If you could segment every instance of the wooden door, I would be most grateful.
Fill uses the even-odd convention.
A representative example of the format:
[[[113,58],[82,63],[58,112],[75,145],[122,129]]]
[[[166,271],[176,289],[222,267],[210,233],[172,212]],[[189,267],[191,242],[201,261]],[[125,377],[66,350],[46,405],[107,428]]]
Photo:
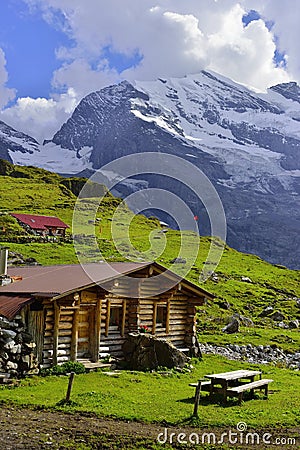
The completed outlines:
[[[29,311],[28,324],[28,330],[32,337],[34,342],[36,343],[35,351],[35,355],[40,363],[44,362],[43,361],[43,355],[44,335],[45,319],[43,310],[38,311]]]
[[[77,358],[86,359],[92,360],[93,355],[94,328],[94,324],[95,308],[92,306],[87,306],[81,305],[79,312],[78,331],[78,337]]]

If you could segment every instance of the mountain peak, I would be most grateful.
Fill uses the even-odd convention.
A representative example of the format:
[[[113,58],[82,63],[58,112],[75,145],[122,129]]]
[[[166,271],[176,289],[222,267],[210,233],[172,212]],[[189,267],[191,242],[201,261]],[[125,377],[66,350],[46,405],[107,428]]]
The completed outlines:
[[[292,81],[294,82],[283,83],[273,86],[269,89],[278,93],[284,97],[286,98],[297,102],[300,103],[300,87],[297,83],[297,82]]]

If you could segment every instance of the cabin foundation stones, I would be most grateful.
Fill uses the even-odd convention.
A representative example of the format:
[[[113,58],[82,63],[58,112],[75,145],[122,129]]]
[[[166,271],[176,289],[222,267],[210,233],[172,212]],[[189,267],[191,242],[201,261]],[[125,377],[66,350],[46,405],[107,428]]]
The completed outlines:
[[[18,315],[11,321],[0,315],[0,375],[5,373],[7,378],[12,377],[22,377],[28,375],[37,374],[39,371],[38,364],[35,353],[36,344],[34,343],[30,334],[26,330],[21,316]],[[0,383],[4,378],[0,377]]]

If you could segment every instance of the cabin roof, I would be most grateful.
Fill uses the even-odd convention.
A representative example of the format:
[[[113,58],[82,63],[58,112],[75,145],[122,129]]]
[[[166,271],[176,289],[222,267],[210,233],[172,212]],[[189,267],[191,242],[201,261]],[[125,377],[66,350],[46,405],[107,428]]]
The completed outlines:
[[[52,227],[57,228],[61,228],[65,229],[70,227],[69,226],[63,222],[63,221],[56,217],[52,216],[48,216],[34,215],[24,214],[12,213],[11,216],[12,216],[24,224],[28,225],[31,229],[41,230],[45,230]]]
[[[23,306],[31,301],[35,296],[47,297],[51,298],[74,292],[102,283],[111,281],[123,275],[128,275],[152,265],[157,272],[165,274],[166,277],[178,279],[178,283],[183,284],[186,289],[192,291],[194,295],[196,294],[210,298],[215,297],[203,289],[185,279],[182,280],[179,276],[156,263],[147,262],[141,263],[122,262],[110,264],[103,262],[82,265],[79,264],[73,265],[35,266],[8,268],[8,275],[15,277],[22,277],[21,280],[0,287],[0,314],[11,319],[21,310]]]

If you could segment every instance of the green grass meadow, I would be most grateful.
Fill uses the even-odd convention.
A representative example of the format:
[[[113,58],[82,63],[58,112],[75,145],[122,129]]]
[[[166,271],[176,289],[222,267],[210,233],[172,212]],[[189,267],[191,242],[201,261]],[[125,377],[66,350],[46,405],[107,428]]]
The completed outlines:
[[[252,428],[275,427],[291,427],[300,425],[300,413],[299,394],[300,372],[269,366],[262,366],[227,360],[216,356],[204,356],[203,361],[193,362],[194,368],[191,373],[162,372],[145,373],[122,371],[112,376],[103,371],[94,372],[75,376],[70,405],[61,406],[59,402],[65,397],[68,383],[68,376],[35,377],[22,380],[18,387],[0,387],[0,401],[20,405],[29,405],[41,408],[53,408],[69,412],[84,412],[93,413],[102,417],[109,417],[127,420],[164,423],[170,425],[193,425],[206,427],[219,426],[233,426],[242,421]],[[257,391],[254,399],[247,399],[239,406],[236,398],[230,398],[225,406],[217,394],[213,399],[208,399],[208,393],[203,392],[199,408],[199,417],[196,421],[192,418],[195,389],[189,386],[189,382],[194,382],[210,373],[234,370],[243,368],[263,370],[263,377],[275,380],[270,385],[269,399],[264,399],[263,394]]]

